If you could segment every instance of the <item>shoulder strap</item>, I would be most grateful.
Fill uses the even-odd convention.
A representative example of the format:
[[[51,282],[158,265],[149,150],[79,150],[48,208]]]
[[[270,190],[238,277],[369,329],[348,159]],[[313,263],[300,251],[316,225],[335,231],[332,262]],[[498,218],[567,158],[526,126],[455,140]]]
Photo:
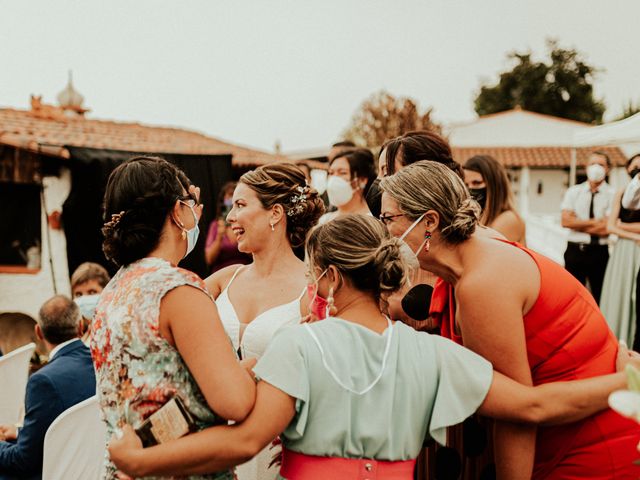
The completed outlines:
[[[246,265],[241,265],[243,266],[240,266],[236,269],[231,278],[227,284],[224,288],[223,291],[228,289],[231,285],[234,280],[238,274],[245,266]]]

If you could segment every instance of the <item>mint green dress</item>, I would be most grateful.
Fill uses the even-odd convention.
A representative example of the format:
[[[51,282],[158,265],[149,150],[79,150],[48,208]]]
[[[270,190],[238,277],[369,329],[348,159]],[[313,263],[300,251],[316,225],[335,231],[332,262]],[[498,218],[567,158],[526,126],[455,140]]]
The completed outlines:
[[[447,427],[461,422],[477,410],[487,394],[493,375],[492,365],[481,357],[447,339],[414,330],[399,322],[392,324],[380,335],[362,326],[336,318],[330,318],[320,322],[283,328],[275,334],[266,351],[254,369],[258,378],[276,387],[296,399],[296,415],[282,435],[283,446],[293,451],[309,455],[350,458],[365,458],[390,461],[409,460],[417,457],[426,439],[433,438],[441,444],[445,444]]]

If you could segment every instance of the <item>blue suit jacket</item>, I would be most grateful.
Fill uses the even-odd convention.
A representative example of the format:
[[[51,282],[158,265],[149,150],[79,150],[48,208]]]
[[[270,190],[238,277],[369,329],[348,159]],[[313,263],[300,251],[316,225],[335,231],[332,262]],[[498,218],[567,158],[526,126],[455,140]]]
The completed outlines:
[[[19,430],[17,442],[0,442],[0,480],[13,478],[24,479],[41,479],[44,437],[49,426],[61,413],[70,407],[96,394],[95,374],[89,349],[78,339],[59,350],[52,360],[29,378],[26,389],[24,426]]]

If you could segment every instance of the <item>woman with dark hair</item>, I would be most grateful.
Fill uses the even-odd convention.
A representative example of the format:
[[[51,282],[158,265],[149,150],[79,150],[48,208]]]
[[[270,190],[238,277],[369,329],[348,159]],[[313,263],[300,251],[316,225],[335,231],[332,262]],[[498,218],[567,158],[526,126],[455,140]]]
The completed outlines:
[[[248,264],[251,260],[251,256],[238,251],[237,241],[226,220],[227,215],[232,207],[232,201],[233,193],[237,184],[236,182],[227,182],[220,191],[216,205],[216,215],[209,227],[205,245],[205,259],[207,264],[210,268],[212,273],[231,265],[240,264]]]
[[[636,306],[639,298],[634,299],[638,290],[636,274],[640,267],[640,210],[629,210],[622,207],[622,198],[625,188],[616,193],[612,205],[612,209],[608,217],[607,229],[610,234],[618,236],[608,261],[604,277],[600,308],[616,336],[620,339],[625,341],[635,349],[640,349],[640,326],[637,322],[638,312]],[[640,153],[629,159],[626,165],[626,170],[632,180],[640,171]]]
[[[413,479],[415,459],[425,440],[446,441],[446,427],[460,422],[478,408],[486,414],[517,421],[572,421],[606,407],[608,392],[625,383],[624,373],[568,384],[525,387],[492,370],[491,364],[472,352],[442,337],[417,332],[401,323],[392,321],[379,309],[384,297],[406,283],[408,271],[416,261],[401,240],[391,237],[382,224],[369,215],[347,215],[312,230],[307,241],[310,285],[328,317],[321,322],[291,326],[278,332],[254,370],[259,380],[256,404],[248,419],[239,425],[217,427],[145,450],[129,427],[122,439],[111,442],[110,454],[120,469],[139,478],[151,474],[179,475],[226,468],[252,457],[280,433],[284,449],[279,477],[291,480]]]
[[[138,425],[174,397],[179,397],[198,429],[244,419],[254,405],[255,386],[251,376],[242,368],[230,346],[215,305],[203,282],[197,275],[176,266],[195,247],[202,206],[199,202],[199,191],[178,168],[163,159],[154,157],[136,157],[118,166],[109,176],[104,199],[103,249],[107,258],[120,268],[102,292],[92,325],[91,351],[96,372],[97,391],[109,438],[125,424],[131,422]],[[227,470],[197,478],[234,479],[232,472]],[[106,476],[111,479],[115,474],[115,466],[106,458]]]
[[[383,176],[392,175],[403,167],[419,161],[428,160],[443,164],[462,177],[463,175],[461,166],[453,159],[451,149],[447,141],[437,133],[426,130],[410,131],[383,144],[379,158],[379,173]]]
[[[383,213],[393,219],[387,226],[391,234],[403,238],[416,254],[421,267],[437,274],[443,280],[445,297],[438,300],[447,308],[432,311],[440,325],[440,334],[469,348],[493,363],[495,369],[524,385],[542,385],[550,382],[588,378],[613,373],[619,346],[592,296],[571,274],[558,264],[518,244],[477,234],[479,206],[470,197],[462,181],[448,169],[433,162],[417,162],[382,180],[383,198]],[[559,427],[542,427],[534,428],[502,421],[496,422],[494,444],[498,478],[570,479],[639,478],[640,468],[632,463],[637,457],[636,445],[640,439],[640,426],[606,409],[579,422]]]
[[[376,177],[373,154],[366,149],[359,148],[341,152],[332,159],[329,164],[327,186],[327,193],[330,204],[337,207],[336,211],[325,214],[320,220],[321,224],[343,215],[356,213],[363,214],[371,214],[366,201],[366,195]]]
[[[502,165],[489,155],[477,155],[468,159],[464,166],[464,181],[472,197],[479,203],[481,210],[480,223],[497,231],[504,235],[506,239],[520,243],[524,245],[526,240],[525,233],[525,223],[517,212],[507,173]]]
[[[293,249],[302,245],[308,232],[318,221],[324,210],[324,205],[316,190],[307,185],[304,172],[295,165],[283,163],[263,166],[244,174],[240,179],[233,194],[233,205],[226,218],[237,239],[239,251],[253,256],[253,261],[245,266],[234,265],[220,270],[206,279],[207,287],[215,299],[222,321],[235,349],[242,358],[261,358],[276,331],[287,325],[298,324],[309,311],[304,262],[297,258]],[[268,468],[274,452],[266,449],[254,459],[237,468],[238,480],[269,480],[275,478],[277,470]]]

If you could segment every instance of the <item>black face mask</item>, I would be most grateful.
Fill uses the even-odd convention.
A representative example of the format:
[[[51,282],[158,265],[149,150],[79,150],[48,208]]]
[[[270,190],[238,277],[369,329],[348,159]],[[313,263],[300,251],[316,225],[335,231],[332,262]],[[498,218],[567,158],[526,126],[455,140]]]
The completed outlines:
[[[401,300],[401,305],[404,312],[411,318],[415,320],[421,321],[425,320],[429,317],[431,297],[432,297],[433,289],[430,285],[424,284],[419,284],[411,288]]]
[[[476,201],[477,201],[480,206],[482,210],[484,210],[486,203],[486,187],[482,188],[472,189],[470,187],[469,191],[470,193],[472,198]]]
[[[640,173],[640,168],[634,168],[630,173],[629,171],[629,175],[633,178],[639,173]]]
[[[374,217],[377,218],[380,216],[381,210],[381,199],[382,191],[380,188],[380,179],[376,178],[372,183],[366,195],[365,200],[367,204],[369,209]]]

